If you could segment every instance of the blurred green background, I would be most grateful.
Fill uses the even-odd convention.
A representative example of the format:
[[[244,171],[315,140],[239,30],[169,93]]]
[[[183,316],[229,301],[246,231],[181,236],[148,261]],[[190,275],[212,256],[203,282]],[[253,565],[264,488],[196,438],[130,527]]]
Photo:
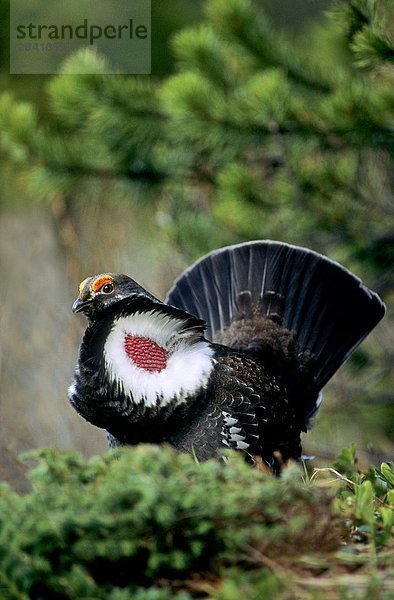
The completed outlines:
[[[101,76],[97,56],[76,57],[71,64],[96,68],[97,76],[64,74],[59,76],[9,75],[9,3],[1,0],[0,145],[0,266],[1,270],[0,363],[0,408],[3,457],[41,446],[79,449],[88,455],[106,450],[105,434],[86,423],[69,407],[66,396],[84,323],[70,313],[79,281],[94,272],[114,271],[127,273],[162,299],[181,270],[202,254],[221,245],[256,238],[277,239],[310,247],[342,262],[385,298],[389,314],[325,389],[323,405],[304,443],[304,451],[324,461],[352,442],[358,443],[360,459],[376,462],[392,454],[394,439],[392,359],[393,233],[392,173],[393,73],[387,54],[390,19],[359,10],[360,2],[298,1],[222,1],[152,0],[152,77]],[[335,18],[324,13],[335,5]]]

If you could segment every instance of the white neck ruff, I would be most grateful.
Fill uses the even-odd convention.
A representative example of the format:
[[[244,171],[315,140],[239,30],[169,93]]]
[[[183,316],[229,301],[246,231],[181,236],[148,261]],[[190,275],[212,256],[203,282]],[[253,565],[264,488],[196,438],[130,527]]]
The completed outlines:
[[[153,311],[137,313],[116,319],[104,345],[104,359],[109,380],[119,386],[124,394],[128,396],[132,402],[138,404],[142,402],[147,406],[165,406],[175,400],[178,405],[206,384],[213,367],[213,350],[208,342],[204,340],[194,342],[193,338],[195,333],[189,330],[183,331],[186,322],[169,315],[152,310]],[[146,337],[165,349],[168,353],[167,366],[159,372],[150,372],[136,366],[126,353],[124,343],[126,335]]]

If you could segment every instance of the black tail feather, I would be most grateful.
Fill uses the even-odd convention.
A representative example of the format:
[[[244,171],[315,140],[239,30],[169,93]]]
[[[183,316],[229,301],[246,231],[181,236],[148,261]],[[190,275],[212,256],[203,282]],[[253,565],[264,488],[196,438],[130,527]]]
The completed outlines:
[[[379,296],[363,285],[359,279],[339,264],[315,252],[279,242],[267,241],[257,241],[227,247],[210,253],[185,271],[174,284],[167,297],[166,302],[191,313],[207,321],[207,338],[212,339],[215,333],[222,330],[236,319],[246,315],[257,305],[261,313],[272,317],[280,316],[285,327],[296,332],[300,351],[312,354],[315,362],[315,383],[320,390],[385,314],[385,308]]]

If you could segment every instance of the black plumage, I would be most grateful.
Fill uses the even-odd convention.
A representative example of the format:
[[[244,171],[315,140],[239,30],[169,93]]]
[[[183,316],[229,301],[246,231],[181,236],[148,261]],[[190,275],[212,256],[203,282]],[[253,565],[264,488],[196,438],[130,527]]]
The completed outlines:
[[[185,271],[176,282],[163,304],[127,276],[109,273],[92,277],[81,284],[79,297],[74,304],[74,310],[85,312],[89,319],[69,397],[72,404],[83,417],[108,431],[110,445],[168,442],[180,451],[193,452],[201,459],[209,458],[225,447],[244,451],[253,460],[257,455],[275,469],[277,452],[286,460],[301,456],[300,435],[319,406],[321,389],[382,317],[385,309],[379,297],[363,285],[358,278],[338,264],[312,251],[277,242],[257,241],[229,247],[212,252]]]

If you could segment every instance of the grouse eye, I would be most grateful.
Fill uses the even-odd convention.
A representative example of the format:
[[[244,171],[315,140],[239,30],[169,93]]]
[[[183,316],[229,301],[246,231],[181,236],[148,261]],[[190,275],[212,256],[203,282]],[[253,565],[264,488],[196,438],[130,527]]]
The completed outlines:
[[[102,288],[102,290],[101,291],[106,294],[110,294],[114,289],[114,285],[111,283],[106,283]]]

